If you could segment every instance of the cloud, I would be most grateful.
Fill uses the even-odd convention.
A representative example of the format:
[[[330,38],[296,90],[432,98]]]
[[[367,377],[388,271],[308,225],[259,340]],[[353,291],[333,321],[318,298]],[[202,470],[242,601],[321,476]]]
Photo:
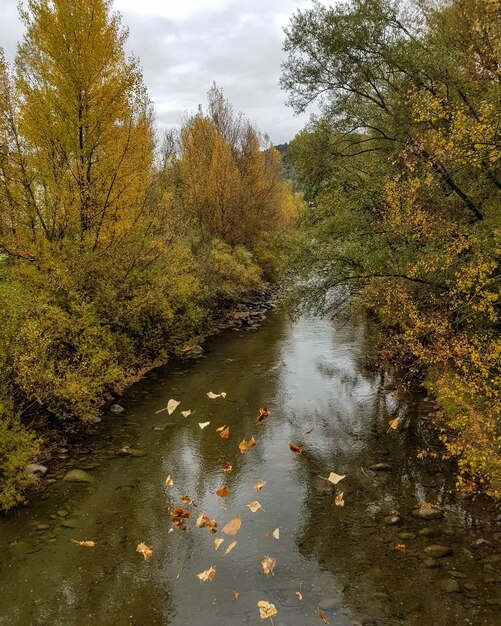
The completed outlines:
[[[160,127],[170,127],[178,125],[184,112],[196,111],[198,104],[205,103],[206,93],[214,80],[220,85],[236,110],[241,111],[276,143],[290,140],[307,121],[308,116],[295,117],[290,109],[285,106],[286,94],[279,89],[280,65],[284,57],[282,52],[283,30],[294,10],[312,5],[310,0],[185,0],[181,2],[165,2],[161,0],[116,0],[114,6],[122,15],[124,24],[129,30],[128,50],[140,58],[146,85],[155,105],[157,121]],[[17,17],[16,0],[2,0],[4,28],[0,45],[4,45],[8,59],[14,58],[16,40],[22,36],[22,26]]]

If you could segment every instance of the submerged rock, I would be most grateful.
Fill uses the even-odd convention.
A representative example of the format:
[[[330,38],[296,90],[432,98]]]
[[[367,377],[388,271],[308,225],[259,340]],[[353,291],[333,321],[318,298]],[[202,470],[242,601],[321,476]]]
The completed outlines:
[[[426,554],[430,557],[435,558],[441,558],[448,555],[453,551],[450,547],[437,544],[433,544],[425,547],[424,550]]]
[[[427,520],[439,519],[443,517],[443,513],[442,509],[438,506],[427,503],[422,503],[419,508],[412,510],[412,515],[418,519]]]
[[[392,471],[392,467],[390,464],[386,463],[377,463],[370,466],[370,469],[377,472],[388,472]]]
[[[460,591],[460,587],[456,580],[450,578],[446,578],[448,579],[443,579],[439,581],[438,585],[441,591],[448,593],[456,593]]]
[[[84,470],[74,469],[67,472],[64,476],[64,481],[69,482],[86,483],[90,483],[94,482],[94,478]]]
[[[114,404],[110,406],[110,411],[115,414],[119,414],[123,412],[126,409],[120,405],[118,404]]]

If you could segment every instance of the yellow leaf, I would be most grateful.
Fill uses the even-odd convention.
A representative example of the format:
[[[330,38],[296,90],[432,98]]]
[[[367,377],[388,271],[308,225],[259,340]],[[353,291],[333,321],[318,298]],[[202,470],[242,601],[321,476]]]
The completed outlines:
[[[185,495],[186,496],[182,496],[181,501],[182,499],[182,502],[188,505],[193,504],[193,501],[189,496]]]
[[[273,570],[276,564],[276,559],[272,557],[265,556],[261,562],[262,569],[264,574],[268,575],[273,572]]]
[[[143,555],[144,559],[144,560],[148,560],[152,555],[152,549],[144,543],[139,543],[136,548],[136,552],[137,552]]]
[[[206,421],[208,422],[200,423],[199,422],[199,427],[202,429],[206,428],[209,424],[210,426],[210,421]]]
[[[201,572],[201,573],[197,574],[197,576],[202,582],[212,581],[214,577],[216,572],[216,567],[212,566],[207,570]]]
[[[258,480],[254,486],[255,491],[256,490],[262,490],[265,485],[266,485],[266,481],[260,480],[259,481]]]
[[[167,405],[167,411],[170,416],[175,410],[180,403],[180,401],[177,401],[173,399],[170,399]]]
[[[186,410],[188,411],[182,411],[181,414],[184,418],[186,418],[192,414],[191,410]]]
[[[234,599],[237,600],[238,600],[240,594],[238,593],[240,592],[234,592]]]
[[[218,525],[215,520],[210,518],[202,512],[198,518],[196,522],[196,527],[201,528],[208,527],[211,534],[216,534]]]
[[[263,600],[257,602],[257,606],[258,606],[261,619],[267,619],[277,614],[276,608],[273,604]]]
[[[94,547],[96,542],[87,540],[81,541],[76,541],[78,540],[71,539],[71,542],[83,547]]]
[[[168,488],[169,487],[173,486],[173,480],[170,475],[168,475],[165,480],[165,484]]]
[[[269,411],[266,406],[262,408],[260,408],[259,414],[256,419],[256,423],[259,425],[265,418],[269,416]]]
[[[239,515],[237,516],[231,520],[223,527],[222,532],[228,535],[235,535],[240,529],[242,524],[240,516]]]
[[[224,426],[217,429],[217,432],[219,432],[219,436],[223,439],[228,439],[230,430],[230,428]]]
[[[340,494],[335,497],[335,502],[336,506],[344,507],[345,502],[344,499],[344,492],[341,492]]]
[[[345,475],[339,475],[334,472],[331,472],[327,478],[320,476],[318,477],[330,482],[335,485],[337,484],[347,476]]]
[[[216,394],[211,391],[207,393],[208,398],[211,399],[216,399],[220,397],[225,398],[227,393],[223,392]]]
[[[265,533],[266,536],[272,537],[276,539],[277,540],[279,540],[280,536],[280,529],[278,528],[277,527],[274,531]]]
[[[394,419],[389,421],[389,425],[390,429],[397,429],[400,419],[401,418],[396,418]]]
[[[224,539],[222,538],[215,538],[214,541],[214,546],[216,550],[217,550],[224,541]]]
[[[225,553],[224,554],[225,556],[236,546],[237,542],[238,541],[234,541],[230,543],[226,549]]]
[[[233,467],[231,463],[227,462],[226,462],[223,467],[223,471],[226,473],[227,473],[231,472]]]
[[[249,449],[255,446],[256,442],[253,435],[250,440],[246,442],[245,438],[240,442],[239,447],[240,451],[242,454],[246,452]]]
[[[262,508],[261,504],[257,501],[253,501],[248,504],[247,505],[248,508],[254,513],[261,508]]]

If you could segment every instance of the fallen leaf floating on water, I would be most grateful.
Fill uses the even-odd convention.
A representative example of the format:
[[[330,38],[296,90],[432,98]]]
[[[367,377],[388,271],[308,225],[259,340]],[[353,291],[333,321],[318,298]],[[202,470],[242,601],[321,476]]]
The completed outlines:
[[[211,391],[207,393],[208,398],[211,399],[216,399],[220,397],[225,398],[227,393],[223,392],[216,394]]]
[[[322,476],[317,476],[320,478],[328,481],[335,485],[337,484],[347,476],[345,475],[339,475],[334,472],[331,472],[327,478]]]
[[[170,475],[168,475],[165,480],[165,486],[169,487],[173,486],[173,480]]]
[[[227,523],[222,529],[222,533],[229,535],[235,535],[240,529],[242,524],[240,516],[238,515]]]
[[[222,538],[215,538],[214,540],[214,544],[215,550],[219,550],[218,549],[224,541],[224,539]]]
[[[345,502],[344,499],[344,492],[341,492],[340,494],[335,497],[335,505],[337,506],[344,507]]]
[[[170,416],[175,410],[180,403],[180,401],[177,401],[173,399],[170,399],[167,405],[167,411]]]
[[[224,487],[219,489],[215,492],[218,496],[223,498],[229,496],[230,494],[231,493],[229,488],[228,487]]]
[[[315,428],[310,428],[310,429],[303,432],[303,435],[308,435],[312,433],[314,429]]]
[[[178,506],[170,511],[171,518],[171,522],[173,526],[180,529],[185,530],[186,526],[185,525],[185,519],[190,517],[190,512],[186,510],[179,506]]]
[[[399,424],[400,418],[396,418],[394,419],[389,421],[389,429],[397,429]]]
[[[240,594],[238,593],[240,592],[234,592],[233,595],[234,595],[234,599],[237,600],[238,600]]]
[[[277,527],[274,531],[266,532],[265,535],[266,536],[272,537],[276,539],[277,540],[279,540],[280,536],[280,529],[278,528]]]
[[[266,619],[271,618],[278,613],[276,608],[273,604],[263,600],[257,602],[258,609],[259,607],[259,612],[261,619]]]
[[[232,471],[233,467],[231,463],[227,462],[226,462],[223,467],[223,472],[228,473]]]
[[[265,556],[261,562],[261,566],[264,574],[268,575],[273,572],[274,569],[276,564],[276,559],[272,557],[266,556]]]
[[[182,502],[188,505],[194,504],[193,500],[188,496],[186,494],[184,497],[183,495],[181,499],[182,501]]]
[[[301,591],[301,588],[302,584],[301,582],[299,589],[300,590],[295,592],[295,593],[299,600],[302,600],[303,598]]]
[[[218,525],[215,520],[210,518],[202,512],[198,518],[196,522],[196,527],[201,528],[208,527],[211,534],[216,534]]]
[[[210,421],[206,421],[208,422],[200,423],[198,424],[201,429],[203,429],[207,427],[209,424],[210,426]]]
[[[255,491],[256,490],[261,491],[266,484],[267,481],[259,480],[259,482],[258,480],[254,486]]]
[[[185,418],[189,417],[192,413],[191,409],[186,411],[182,411],[181,414],[184,418]]]
[[[231,552],[236,545],[237,543],[237,541],[234,541],[230,543],[226,549],[224,556],[225,556]]]
[[[222,439],[228,439],[229,437],[230,427],[223,426],[223,427],[218,428],[217,431]]]
[[[214,566],[210,566],[212,567],[196,575],[202,582],[212,581],[214,577],[216,572],[216,568]]]
[[[288,442],[289,447],[291,451],[295,452],[299,455],[303,454],[302,453],[302,448],[295,444],[291,442]]]
[[[317,609],[319,617],[323,620],[324,624],[330,624],[330,623],[327,619],[325,613],[318,607]]]
[[[71,542],[80,546],[85,547],[94,547],[96,542],[87,540],[81,541],[71,539]]]
[[[152,549],[144,543],[139,543],[137,547],[136,548],[136,552],[137,552],[143,555],[144,559],[144,560],[148,560],[152,555]]]
[[[240,451],[242,454],[246,452],[249,449],[255,446],[256,442],[253,435],[250,440],[246,442],[245,438],[240,442],[239,447]]]
[[[394,549],[399,552],[404,553],[406,552],[406,545],[404,544],[399,543],[397,544],[396,544]]]
[[[262,508],[261,504],[257,501],[254,501],[247,504],[247,507],[254,513],[261,508]]]
[[[270,415],[269,411],[267,407],[260,408],[259,413],[259,414],[256,419],[256,423],[259,425],[264,419]]]

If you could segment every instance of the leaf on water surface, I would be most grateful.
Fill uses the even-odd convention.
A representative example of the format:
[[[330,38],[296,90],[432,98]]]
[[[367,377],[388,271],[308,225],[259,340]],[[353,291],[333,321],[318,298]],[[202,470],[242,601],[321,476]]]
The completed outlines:
[[[330,624],[330,623],[327,619],[325,614],[318,606],[317,608],[318,614],[321,619],[323,620],[324,624]]]
[[[173,399],[170,399],[168,402],[167,407],[167,411],[170,416],[175,410],[180,403],[180,401],[177,401]]]
[[[173,509],[170,512],[171,517],[185,518],[189,518],[191,513],[187,510],[179,506],[178,506]]]
[[[291,442],[288,442],[288,443],[290,450],[300,455],[302,454],[302,448],[295,444]]]
[[[186,530],[185,519],[186,518],[177,517],[173,517],[171,521],[172,525],[176,528],[183,530]]]
[[[335,485],[337,484],[347,476],[345,475],[339,475],[334,472],[331,472],[327,478],[322,476],[317,476],[320,478],[328,481]]]
[[[250,440],[246,442],[245,438],[240,442],[239,447],[240,451],[242,454],[246,452],[249,449],[255,446],[256,442],[254,436],[252,436]]]
[[[207,427],[209,424],[210,426],[210,421],[206,421],[208,422],[200,423],[198,424],[201,429],[203,429]]]
[[[207,570],[201,572],[201,573],[197,574],[197,576],[202,582],[212,581],[214,577],[216,572],[216,567],[212,566]]]
[[[187,504],[188,505],[194,504],[193,500],[188,496],[187,495],[183,495],[181,499],[183,503]]]
[[[228,535],[235,535],[240,529],[242,524],[240,516],[238,515],[227,523],[222,529],[222,532]]]
[[[192,411],[191,410],[181,411],[181,415],[185,418],[189,417],[192,413]]]
[[[261,566],[264,574],[268,575],[273,572],[274,569],[276,564],[276,559],[272,557],[266,556],[265,556],[261,562]]]
[[[394,419],[389,421],[389,429],[397,429],[399,424],[400,418],[396,418]]]
[[[240,592],[234,592],[233,595],[234,595],[234,599],[237,600],[238,600],[240,594],[238,593]]]
[[[254,486],[255,491],[256,490],[261,491],[266,484],[267,481],[259,480],[259,482],[258,480]]]
[[[165,485],[166,487],[170,487],[173,486],[173,480],[171,476],[172,475],[168,475],[165,480]]]
[[[266,532],[265,535],[266,536],[272,537],[276,539],[277,540],[279,540],[280,536],[280,529],[278,528],[277,527],[274,531]]]
[[[232,549],[236,546],[237,542],[238,541],[234,541],[230,543],[226,549],[224,556],[225,556],[230,553]]]
[[[226,393],[225,392],[221,392],[218,394],[216,394],[211,391],[210,390],[207,394],[207,397],[210,399],[216,399],[220,397],[224,398],[226,397]]]
[[[404,544],[399,543],[395,545],[394,549],[399,552],[404,553],[406,552],[406,545]]]
[[[344,492],[341,492],[340,494],[335,497],[335,505],[337,506],[344,507],[345,503],[344,498]]]
[[[218,549],[224,541],[224,539],[222,538],[215,538],[214,540],[214,544],[215,550],[219,550]]]
[[[228,473],[232,471],[233,467],[232,463],[226,462],[223,467],[223,471],[226,473]]]
[[[270,415],[270,413],[267,407],[260,408],[259,413],[259,414],[256,419],[256,424],[260,424],[264,419]]]
[[[302,600],[303,598],[301,591],[302,583],[300,583],[299,591],[296,591],[295,593],[299,600]]]
[[[312,433],[314,429],[314,427],[311,428],[303,432],[303,435],[308,435]]]
[[[223,426],[223,427],[218,428],[217,431],[222,439],[228,439],[229,437],[230,427]]]
[[[219,489],[215,492],[218,496],[223,498],[229,496],[231,492],[229,488],[228,487],[224,487]]]
[[[257,602],[258,609],[259,607],[259,612],[261,619],[266,619],[270,618],[278,613],[276,608],[274,604],[268,602],[263,600]]]
[[[136,552],[137,552],[143,555],[144,559],[144,560],[148,560],[152,555],[152,549],[144,543],[139,543],[136,548]]]
[[[257,501],[254,501],[247,504],[247,507],[254,513],[261,508],[262,508],[261,504]]]
[[[96,542],[88,540],[80,541],[72,539],[71,538],[71,542],[80,546],[85,547],[94,547]]]
[[[209,518],[208,516],[203,513],[201,513],[197,519],[196,524],[197,527],[200,528],[208,527],[211,534],[217,533],[217,529],[218,525],[214,519]]]

